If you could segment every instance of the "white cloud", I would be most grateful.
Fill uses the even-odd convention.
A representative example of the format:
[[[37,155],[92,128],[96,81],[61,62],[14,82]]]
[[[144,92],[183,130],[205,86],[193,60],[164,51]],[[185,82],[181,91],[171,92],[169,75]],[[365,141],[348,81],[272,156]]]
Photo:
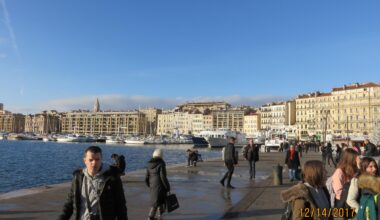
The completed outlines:
[[[203,97],[183,98],[185,97],[166,97],[140,96],[109,95],[101,95],[97,96],[75,97],[66,99],[52,100],[39,106],[37,111],[48,110],[67,111],[81,109],[92,110],[97,97],[99,99],[101,110],[127,110],[151,107],[166,109],[172,108],[180,104],[187,102],[195,102],[218,101],[224,101],[233,105],[242,105],[259,106],[268,102],[289,100],[291,97],[285,97],[265,95],[253,96],[241,96],[235,95],[235,96]]]

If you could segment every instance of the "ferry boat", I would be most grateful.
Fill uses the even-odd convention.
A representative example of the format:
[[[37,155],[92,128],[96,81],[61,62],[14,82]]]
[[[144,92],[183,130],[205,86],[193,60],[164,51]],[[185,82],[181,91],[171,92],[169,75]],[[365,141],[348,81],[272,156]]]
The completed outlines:
[[[66,135],[57,137],[57,142],[91,142],[94,140],[90,137],[87,137],[83,135],[77,135],[70,134]]]
[[[265,152],[271,152],[272,150],[277,151],[279,151],[281,146],[285,141],[286,137],[285,134],[281,133],[271,133],[267,136],[270,136],[266,139],[265,144]]]
[[[106,138],[105,142],[108,144],[117,144],[124,143],[124,141],[122,137],[120,136],[106,136]]]
[[[242,147],[246,145],[247,143],[246,134],[242,133],[228,129],[218,129],[214,130],[205,130],[200,132],[198,136],[203,138],[207,141],[210,148],[222,148],[226,146],[227,146],[229,137],[234,137],[236,138],[235,147]]]

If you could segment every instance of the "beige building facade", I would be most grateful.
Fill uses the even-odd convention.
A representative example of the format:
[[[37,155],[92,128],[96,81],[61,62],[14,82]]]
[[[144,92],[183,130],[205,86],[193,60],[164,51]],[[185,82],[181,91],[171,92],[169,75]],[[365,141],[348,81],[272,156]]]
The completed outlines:
[[[198,110],[201,113],[205,113],[203,112],[207,109],[211,111],[214,110],[225,110],[230,108],[231,106],[231,105],[225,102],[190,102],[178,106],[179,111],[185,111],[185,112]]]
[[[360,84],[355,84],[332,89],[332,98],[331,109],[329,113],[332,121],[332,126],[333,134],[337,136],[347,137],[348,136],[358,136],[367,135],[372,136],[379,132],[378,128],[380,124],[380,84],[374,83],[370,83]]]
[[[252,137],[260,131],[261,127],[261,118],[259,113],[252,113],[252,114],[244,116],[244,126],[243,131],[247,136],[248,137]]]
[[[331,119],[328,114],[331,108],[332,93],[326,93],[316,92],[298,96],[296,99],[296,118],[297,134],[300,139],[307,138],[311,136],[317,136],[320,140],[322,135],[331,134]]]
[[[296,122],[296,102],[294,101],[288,101],[284,102],[277,102],[271,103],[264,105],[260,108],[261,119],[261,129],[264,130],[279,130],[277,131],[283,130],[288,126],[294,125]]]
[[[243,132],[244,126],[244,110],[215,110],[211,112],[213,123],[212,121],[213,129],[220,129],[227,128],[236,131]]]
[[[156,135],[157,131],[157,121],[158,115],[162,113],[162,110],[160,109],[152,108],[148,108],[146,109],[141,109],[140,111],[145,114],[146,124],[144,133],[147,135]]]
[[[170,135],[178,133],[181,134],[191,134],[192,132],[192,115],[187,112],[181,112],[165,111],[158,115],[157,126],[157,134],[160,135]]]
[[[1,111],[0,112],[0,132],[17,133],[21,133],[25,131],[25,116],[21,114],[15,114],[8,111],[3,110]]]
[[[38,114],[32,115],[27,115],[25,118],[25,132],[31,132],[41,134],[61,133],[60,132],[60,116],[57,111],[45,111],[43,112]]]
[[[114,134],[131,135],[144,135],[146,124],[145,114],[141,112],[137,111],[115,112],[96,112],[82,111],[73,112],[63,113],[61,118],[62,128],[62,133],[94,134],[110,135]]]
[[[350,85],[346,85],[342,87],[333,88],[330,93],[321,93],[319,92],[298,96],[296,100],[296,117],[297,131],[299,138],[316,135],[321,140],[325,139],[327,135],[343,138],[367,135],[370,137],[380,136],[379,128],[380,122],[380,84],[371,82],[369,83],[357,83]]]

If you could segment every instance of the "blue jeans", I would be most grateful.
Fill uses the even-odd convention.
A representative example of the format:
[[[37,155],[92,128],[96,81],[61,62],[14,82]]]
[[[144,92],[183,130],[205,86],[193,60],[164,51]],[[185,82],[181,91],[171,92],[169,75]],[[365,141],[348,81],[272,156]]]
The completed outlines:
[[[250,169],[250,178],[252,178],[250,179],[255,178],[255,161],[253,160],[250,161],[249,159],[248,161]]]
[[[296,169],[289,169],[288,173],[290,181],[291,180],[292,181],[296,179],[296,175],[295,177],[296,173]]]

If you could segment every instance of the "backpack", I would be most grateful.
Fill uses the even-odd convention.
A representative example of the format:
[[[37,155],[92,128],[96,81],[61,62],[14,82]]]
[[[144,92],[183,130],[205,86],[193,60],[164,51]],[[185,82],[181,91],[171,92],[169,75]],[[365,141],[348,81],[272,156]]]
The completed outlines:
[[[326,187],[329,193],[330,197],[330,204],[331,208],[335,207],[335,193],[333,189],[332,182],[332,176],[331,176],[327,179],[326,183]]]
[[[284,211],[281,217],[281,220],[292,220],[292,205],[291,201],[290,201],[286,203],[285,206]]]
[[[376,205],[378,197],[378,195],[367,194],[363,194],[360,199],[360,204],[359,209],[357,215],[357,220],[377,219],[376,212]]]

